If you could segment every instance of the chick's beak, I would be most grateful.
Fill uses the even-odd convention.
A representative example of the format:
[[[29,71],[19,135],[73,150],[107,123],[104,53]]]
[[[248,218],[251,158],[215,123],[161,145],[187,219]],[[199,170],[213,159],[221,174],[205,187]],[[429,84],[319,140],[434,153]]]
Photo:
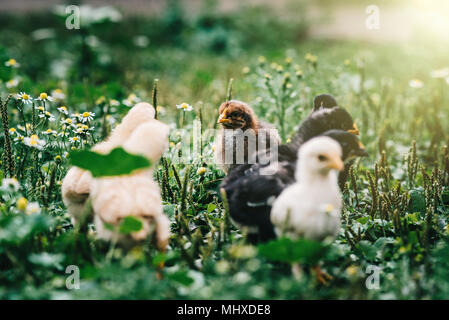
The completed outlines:
[[[327,166],[330,169],[335,169],[339,171],[343,170],[344,168],[344,164],[340,157],[336,154],[331,157],[329,162]]]
[[[348,132],[353,134],[358,135],[360,134],[359,130],[356,124],[354,122],[353,125],[352,129],[346,131],[348,131]]]
[[[227,109],[226,107],[220,115],[218,119],[217,123],[221,124],[223,123],[227,123],[231,122],[231,120],[227,118]]]

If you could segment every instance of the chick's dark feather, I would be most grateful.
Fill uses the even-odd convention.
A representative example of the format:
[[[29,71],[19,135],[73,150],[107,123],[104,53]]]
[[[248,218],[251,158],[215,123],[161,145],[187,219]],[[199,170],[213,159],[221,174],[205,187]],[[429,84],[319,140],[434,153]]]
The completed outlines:
[[[336,129],[345,130],[343,131],[351,130],[354,126],[354,122],[352,116],[344,109],[340,107],[331,107],[333,108],[320,109],[317,111],[311,113],[303,122],[292,140],[288,145],[297,151],[304,142],[329,130]]]

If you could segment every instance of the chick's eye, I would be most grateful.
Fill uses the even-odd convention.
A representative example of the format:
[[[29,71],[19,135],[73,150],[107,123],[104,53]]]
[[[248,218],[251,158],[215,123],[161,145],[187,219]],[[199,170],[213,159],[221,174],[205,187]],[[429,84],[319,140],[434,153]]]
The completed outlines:
[[[239,115],[239,113],[237,112],[233,112],[229,115],[232,117],[238,117]]]
[[[327,160],[327,157],[324,155],[318,155],[318,160],[322,162]]]

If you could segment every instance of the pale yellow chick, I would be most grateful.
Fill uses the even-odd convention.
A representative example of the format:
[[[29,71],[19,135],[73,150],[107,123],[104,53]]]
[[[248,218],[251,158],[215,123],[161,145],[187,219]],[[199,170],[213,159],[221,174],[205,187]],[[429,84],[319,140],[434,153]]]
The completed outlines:
[[[128,175],[113,177],[105,177],[93,179],[91,186],[91,197],[94,214],[94,221],[99,238],[116,241],[126,245],[132,244],[144,240],[154,231],[155,240],[158,248],[162,250],[167,246],[170,234],[168,218],[163,213],[159,186],[153,179],[153,172],[152,168],[138,170]],[[168,147],[168,141],[169,127],[158,120],[152,120],[139,126],[130,136],[128,140],[123,144],[123,148],[129,153],[142,155],[149,159],[153,164],[157,162]],[[143,227],[140,231],[125,235],[118,233],[119,225],[126,216],[132,216],[138,219],[143,223]],[[105,227],[105,223],[109,224],[113,229]]]
[[[77,167],[71,167],[62,181],[62,195],[63,201],[68,210],[69,214],[76,220],[74,221],[79,223],[85,210],[85,205],[90,193],[90,185],[92,178],[90,172],[83,170]],[[136,127],[143,123],[153,120],[155,115],[155,109],[148,103],[142,102],[135,105],[122,120],[122,122],[117,126],[106,140],[97,144],[91,149],[99,153],[105,154],[109,152],[113,149],[122,145],[129,137]]]

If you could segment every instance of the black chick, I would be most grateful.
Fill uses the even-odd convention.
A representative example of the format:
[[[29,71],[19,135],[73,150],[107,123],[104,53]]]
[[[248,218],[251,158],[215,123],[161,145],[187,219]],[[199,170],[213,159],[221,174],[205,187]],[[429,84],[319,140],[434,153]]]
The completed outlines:
[[[340,107],[334,107],[330,108],[325,108],[314,111],[304,120],[291,142],[287,144],[289,148],[293,149],[295,153],[304,142],[329,130],[336,129],[344,130],[357,135],[359,134],[357,127],[353,120],[352,116],[344,109]]]
[[[328,94],[320,94],[315,97],[313,103],[314,101],[314,104],[312,112],[317,111],[322,108],[326,109],[327,108],[331,108],[337,106],[338,106],[338,104],[336,100],[332,95]]]
[[[278,150],[279,156],[279,161],[271,164],[263,165],[259,163],[242,165],[234,168],[225,179],[221,186],[226,192],[229,204],[229,208],[231,217],[236,224],[248,228],[248,237],[251,243],[262,242],[275,238],[274,228],[271,222],[270,217],[271,208],[274,201],[284,189],[295,181],[294,177],[296,166],[297,154],[297,150],[288,145],[281,145]],[[340,143],[343,151],[343,161],[356,156],[367,156],[366,152],[355,135],[343,130],[334,130],[325,131],[322,135],[328,136]]]

